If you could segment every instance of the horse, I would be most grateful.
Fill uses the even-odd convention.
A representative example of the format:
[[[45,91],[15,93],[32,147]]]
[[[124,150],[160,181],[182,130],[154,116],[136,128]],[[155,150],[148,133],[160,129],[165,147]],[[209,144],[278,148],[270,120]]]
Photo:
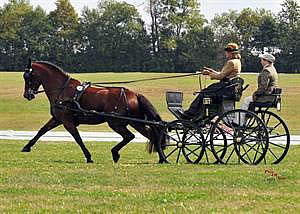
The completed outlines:
[[[146,120],[149,121],[161,122],[162,120],[158,112],[148,99],[143,95],[122,87],[102,87],[90,85],[82,92],[82,85],[80,81],[70,77],[71,76],[56,65],[46,61],[33,61],[29,60],[23,75],[25,84],[23,97],[30,101],[34,99],[36,94],[44,91],[50,104],[50,111],[51,117],[49,121],[40,128],[37,134],[23,147],[22,152],[30,152],[32,146],[34,146],[38,139],[47,132],[61,125],[72,135],[76,142],[80,147],[86,159],[86,163],[93,163],[90,153],[84,144],[77,128],[81,124],[97,125],[106,122],[111,129],[122,136],[122,141],[115,145],[111,150],[113,160],[116,164],[120,158],[119,151],[136,137],[128,128],[128,124],[148,139],[148,152],[157,151],[159,158],[159,163],[167,163],[166,158],[162,151],[165,147],[167,140],[161,128],[162,127],[142,122]],[[125,116],[125,119],[114,117],[110,117],[110,115],[120,115]],[[38,91],[40,86],[43,86],[43,91]],[[100,112],[100,114],[95,114],[92,112]],[[81,94],[77,93],[81,88]]]

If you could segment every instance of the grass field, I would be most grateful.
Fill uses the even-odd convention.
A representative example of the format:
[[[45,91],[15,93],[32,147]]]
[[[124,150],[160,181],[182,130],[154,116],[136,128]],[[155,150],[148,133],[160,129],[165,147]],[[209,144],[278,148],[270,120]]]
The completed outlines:
[[[0,213],[300,213],[300,176],[299,163],[300,147],[296,146],[292,147],[289,154],[280,165],[267,165],[261,164],[257,166],[241,165],[209,165],[175,164],[161,165],[157,164],[157,156],[146,154],[144,144],[132,143],[122,151],[119,164],[113,164],[110,154],[110,149],[115,143],[86,143],[95,160],[95,164],[86,164],[78,146],[73,143],[39,142],[32,153],[20,153],[20,148],[26,143],[22,141],[6,141],[0,140],[1,147],[0,166]],[[277,175],[272,175],[270,171],[274,171]]]
[[[27,141],[0,140],[1,151],[0,160],[0,213],[300,213],[300,171],[299,164],[300,146],[292,146],[286,158],[279,165],[270,165],[260,164],[256,166],[245,165],[167,164],[163,165],[157,164],[158,159],[156,154],[149,155],[146,151],[144,143],[132,143],[121,151],[121,158],[118,164],[113,164],[110,151],[115,143],[100,143],[90,142],[85,144],[93,156],[94,164],[87,164],[79,147],[73,142],[38,142],[31,153],[20,153]],[[22,73],[0,73],[0,130],[37,130],[49,119],[49,103],[43,94],[30,102],[23,99],[23,84]],[[170,90],[180,90],[184,92],[184,102],[186,108],[193,98],[192,92],[199,90],[196,76],[173,80],[165,80],[127,85],[126,86],[147,96],[162,115],[163,119],[168,121],[174,119],[167,110],[165,102],[165,91]],[[300,91],[300,75],[282,75],[280,77],[280,84],[283,89],[283,110],[279,113],[286,121],[292,133],[300,134],[299,119],[300,111],[298,107]],[[173,75],[174,74],[108,73],[95,73],[91,74],[71,74],[74,78],[96,82],[135,79]],[[250,85],[243,96],[249,96],[256,86],[256,75],[242,75]],[[95,131],[108,130],[104,124],[99,126],[81,126],[80,131]],[[211,82],[207,80],[206,85]],[[60,128],[55,130],[64,130]]]

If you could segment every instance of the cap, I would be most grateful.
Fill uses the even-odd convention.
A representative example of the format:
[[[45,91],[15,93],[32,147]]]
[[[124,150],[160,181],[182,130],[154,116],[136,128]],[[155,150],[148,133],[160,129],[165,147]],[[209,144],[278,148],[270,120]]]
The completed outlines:
[[[272,54],[266,53],[262,54],[261,55],[260,53],[259,58],[261,58],[268,61],[272,63],[275,61],[275,58]]]

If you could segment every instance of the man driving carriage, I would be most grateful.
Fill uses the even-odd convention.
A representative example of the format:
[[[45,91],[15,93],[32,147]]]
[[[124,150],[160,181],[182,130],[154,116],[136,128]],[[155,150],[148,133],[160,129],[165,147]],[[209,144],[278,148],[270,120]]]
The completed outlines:
[[[183,113],[182,118],[187,119],[193,118],[194,116],[203,111],[203,99],[206,93],[213,93],[215,98],[214,103],[221,99],[221,97],[227,94],[229,95],[233,93],[232,91],[228,90],[227,86],[236,78],[240,76],[241,68],[241,57],[239,53],[239,46],[235,43],[229,43],[224,50],[225,51],[225,55],[228,60],[220,72],[218,72],[211,68],[205,67],[201,73],[204,75],[209,75],[212,80],[220,80],[219,82],[211,84],[206,88],[202,90],[191,104],[189,108]]]

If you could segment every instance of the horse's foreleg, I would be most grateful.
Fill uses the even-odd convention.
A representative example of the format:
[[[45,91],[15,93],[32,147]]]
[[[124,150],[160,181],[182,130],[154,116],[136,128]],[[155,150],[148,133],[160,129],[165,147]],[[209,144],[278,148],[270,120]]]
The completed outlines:
[[[112,129],[123,137],[123,140],[111,149],[113,159],[116,164],[120,158],[120,156],[119,151],[133,139],[135,138],[134,134],[129,131],[126,126],[115,125],[109,124],[109,125]]]
[[[29,141],[28,144],[25,145],[21,151],[22,152],[29,152],[31,151],[31,147],[37,142],[39,138],[47,132],[56,127],[60,125],[62,123],[56,120],[56,119],[52,117],[38,132],[34,137],[34,138]]]
[[[67,131],[72,135],[76,142],[80,147],[85,156],[85,157],[87,161],[87,163],[93,163],[92,158],[91,160],[91,155],[87,148],[85,146],[79,133],[77,128],[76,127],[76,126],[71,123],[64,123],[64,126]]]

